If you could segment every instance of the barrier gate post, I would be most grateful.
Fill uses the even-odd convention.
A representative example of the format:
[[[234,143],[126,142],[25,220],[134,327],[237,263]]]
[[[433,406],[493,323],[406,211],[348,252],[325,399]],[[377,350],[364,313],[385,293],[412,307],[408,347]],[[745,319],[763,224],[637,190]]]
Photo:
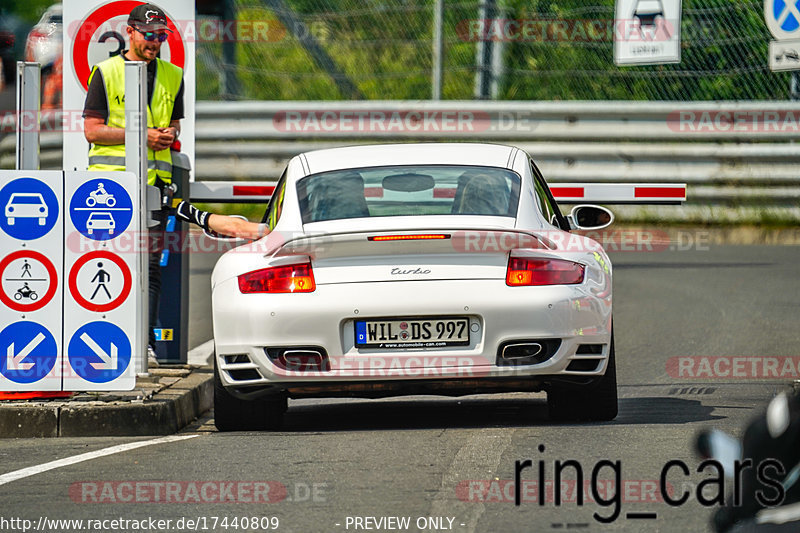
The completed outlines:
[[[166,221],[164,240],[165,246],[161,256],[161,295],[159,304],[157,325],[155,330],[156,344],[155,349],[158,361],[169,364],[187,364],[188,340],[189,260],[191,248],[186,241],[190,237],[187,224],[170,215]],[[190,162],[188,156],[178,151],[172,151],[173,170],[172,181],[174,188],[172,203],[173,207],[183,199],[189,199],[189,182]]]
[[[125,150],[126,170],[135,174],[138,178],[138,190],[131,193],[140,195],[140,212],[138,233],[140,242],[144,241],[143,237],[148,234],[147,174],[146,99],[147,92],[144,62],[125,62]],[[138,375],[147,375],[148,366],[146,349],[149,329],[148,311],[149,293],[148,257],[149,245],[138,253],[139,285],[136,289],[142,291],[141,308],[137,310],[137,323],[136,332],[140,340],[139,346],[144,347],[134,356],[136,361],[136,371]]]
[[[19,61],[17,65],[16,105],[18,114],[17,118],[16,141],[16,170],[39,170],[39,120],[41,75],[39,63]]]

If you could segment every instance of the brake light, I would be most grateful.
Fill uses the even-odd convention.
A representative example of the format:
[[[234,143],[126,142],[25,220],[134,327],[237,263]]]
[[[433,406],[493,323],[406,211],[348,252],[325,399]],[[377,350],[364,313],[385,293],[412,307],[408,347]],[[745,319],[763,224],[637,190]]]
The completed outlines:
[[[241,293],[285,293],[314,292],[315,284],[312,268],[310,263],[299,264],[274,267],[254,271],[238,276],[238,283]]]
[[[376,242],[387,241],[412,240],[431,240],[450,239],[450,234],[411,234],[409,235],[394,235],[372,236],[368,237],[368,240]]]
[[[546,285],[579,284],[584,280],[584,265],[567,260],[557,259],[527,258],[509,257],[506,280],[507,286],[539,286]]]

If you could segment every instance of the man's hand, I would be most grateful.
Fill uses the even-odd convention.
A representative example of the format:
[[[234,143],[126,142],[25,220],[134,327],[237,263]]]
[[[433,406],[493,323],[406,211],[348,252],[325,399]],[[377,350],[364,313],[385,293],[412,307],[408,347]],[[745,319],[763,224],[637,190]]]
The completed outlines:
[[[171,127],[165,128],[148,128],[147,133],[147,141],[148,147],[156,151],[163,150],[169,148],[176,139],[175,132],[175,128]]]

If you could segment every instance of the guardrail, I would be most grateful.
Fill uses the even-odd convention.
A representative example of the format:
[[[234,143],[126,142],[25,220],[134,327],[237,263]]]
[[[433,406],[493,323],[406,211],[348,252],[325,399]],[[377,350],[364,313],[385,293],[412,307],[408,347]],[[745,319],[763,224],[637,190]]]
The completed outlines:
[[[446,140],[500,142],[515,145],[530,153],[550,183],[688,183],[687,202],[682,206],[622,206],[615,208],[621,219],[766,220],[800,221],[800,142],[800,102],[595,102],[372,101],[286,102],[199,102],[196,107],[196,181],[212,186],[218,181],[274,183],[290,157],[304,151],[360,143]],[[57,138],[45,132],[42,136],[42,168],[61,168]],[[0,166],[13,167],[13,138],[0,141]]]

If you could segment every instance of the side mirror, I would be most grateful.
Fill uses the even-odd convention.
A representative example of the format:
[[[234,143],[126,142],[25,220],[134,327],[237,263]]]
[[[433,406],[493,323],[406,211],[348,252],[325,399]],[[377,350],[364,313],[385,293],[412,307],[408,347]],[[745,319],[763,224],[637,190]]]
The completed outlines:
[[[575,206],[567,217],[572,229],[581,230],[597,230],[605,228],[611,225],[614,220],[614,214],[609,210],[600,206],[585,204]]]
[[[249,240],[237,237],[220,234],[209,229],[208,231],[204,229],[203,232],[205,236],[213,240],[225,242],[233,242],[245,240]],[[241,215],[228,215],[228,216],[236,218],[243,220],[248,221],[248,219]]]

